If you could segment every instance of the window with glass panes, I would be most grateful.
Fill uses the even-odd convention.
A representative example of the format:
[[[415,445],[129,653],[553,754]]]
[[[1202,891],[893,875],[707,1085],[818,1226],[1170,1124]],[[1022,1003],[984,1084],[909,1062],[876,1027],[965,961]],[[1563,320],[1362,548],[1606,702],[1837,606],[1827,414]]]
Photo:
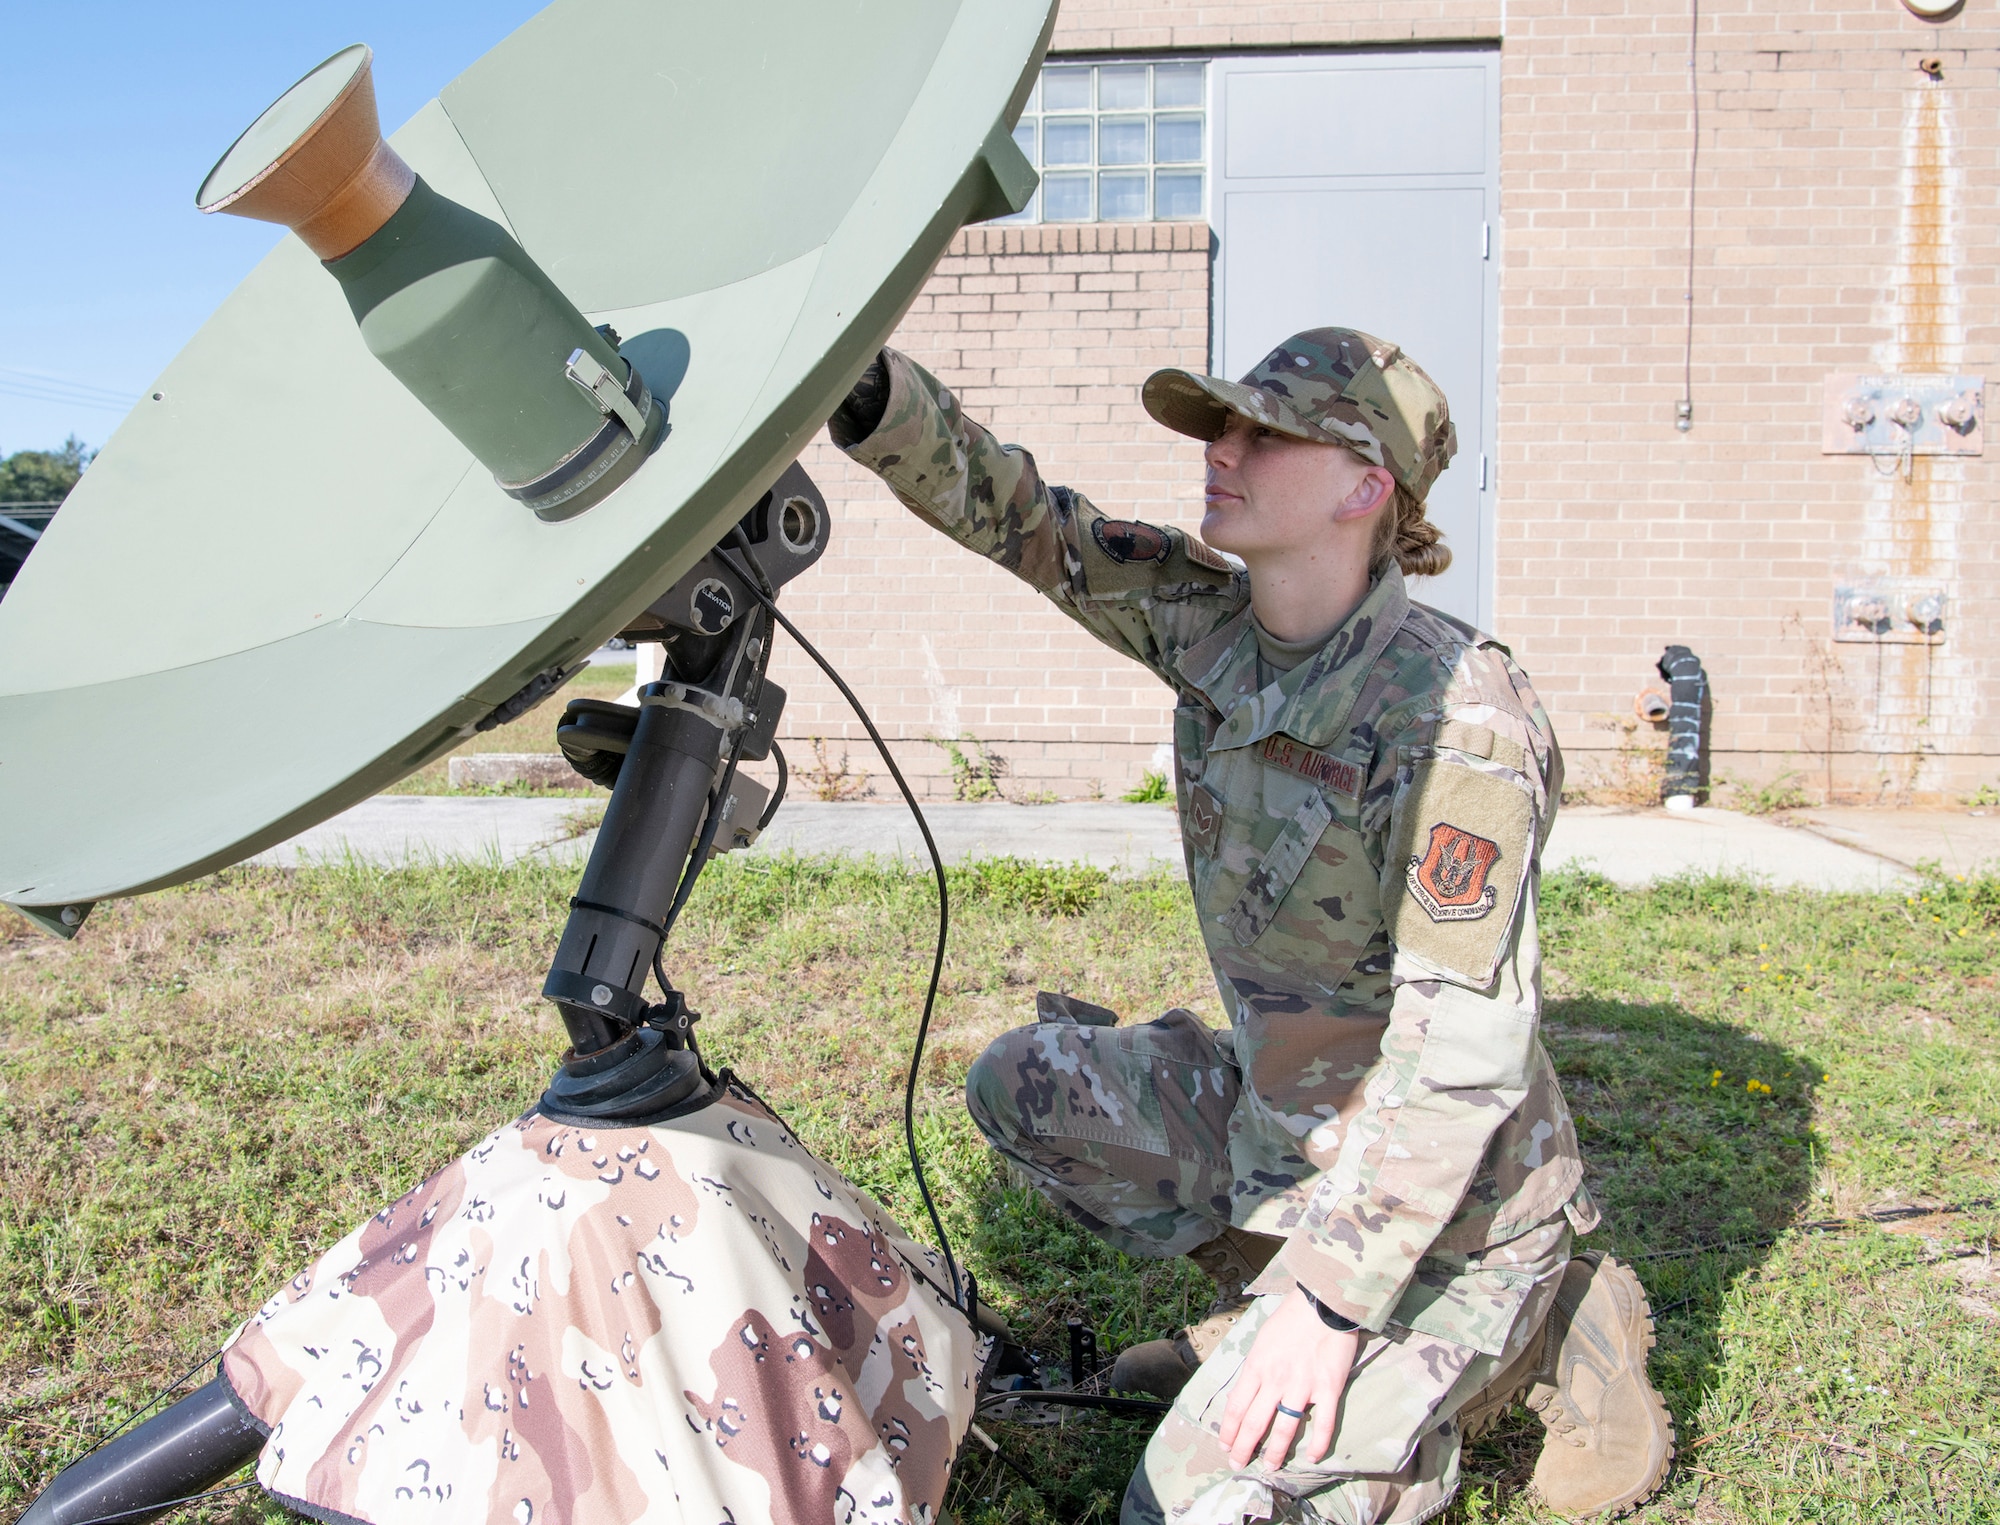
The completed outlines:
[[[1064,222],[1199,219],[1204,215],[1206,64],[1200,61],[1053,63],[1045,66],[1014,135],[1042,176],[1034,201],[1014,221]]]

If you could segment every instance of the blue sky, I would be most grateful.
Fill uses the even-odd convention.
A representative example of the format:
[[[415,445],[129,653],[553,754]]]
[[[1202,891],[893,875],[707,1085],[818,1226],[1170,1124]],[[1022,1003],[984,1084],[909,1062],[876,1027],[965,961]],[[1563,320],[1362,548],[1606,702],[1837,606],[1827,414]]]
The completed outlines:
[[[371,44],[384,126],[392,130],[486,50],[539,9],[544,0],[348,0],[337,6],[278,1],[176,5],[115,0],[18,1],[0,31],[9,60],[7,87],[0,95],[0,382],[0,452],[55,446],[72,432],[94,446],[108,439],[124,411],[283,232],[273,226],[195,212],[192,193],[210,166],[265,106],[315,63],[350,42]]]

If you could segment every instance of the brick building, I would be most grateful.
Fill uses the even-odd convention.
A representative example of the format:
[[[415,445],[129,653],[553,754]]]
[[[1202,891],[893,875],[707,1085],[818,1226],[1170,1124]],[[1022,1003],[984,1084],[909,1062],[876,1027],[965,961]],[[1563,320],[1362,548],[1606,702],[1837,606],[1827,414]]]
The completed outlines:
[[[1136,387],[1165,363],[1238,373],[1289,330],[1345,321],[1400,341],[1447,386],[1463,445],[1432,497],[1459,564],[1417,597],[1479,622],[1513,647],[1551,705],[1576,780],[1646,789],[1657,732],[1633,716],[1665,644],[1690,645],[1711,675],[1715,774],[1873,799],[1954,796],[2000,777],[2000,725],[1987,698],[2000,671],[1992,462],[1964,392],[1993,361],[1996,233],[2000,233],[2000,27],[1980,0],[1925,20],[1899,0],[1836,0],[1790,13],[1730,0],[1691,5],[1601,0],[1233,3],[1068,0],[1021,136],[1045,179],[1027,215],[960,234],[893,340],[957,388],[969,411],[1110,511],[1193,526],[1200,514],[1200,451],[1145,418]],[[821,439],[804,458],[836,506],[833,548],[788,604],[869,699],[908,768],[949,793],[943,738],[970,738],[1004,761],[1011,796],[1118,794],[1164,760],[1169,692],[1003,575],[918,524]],[[868,769],[867,745],[833,693],[790,651],[781,660],[793,762],[811,768],[814,735]]]

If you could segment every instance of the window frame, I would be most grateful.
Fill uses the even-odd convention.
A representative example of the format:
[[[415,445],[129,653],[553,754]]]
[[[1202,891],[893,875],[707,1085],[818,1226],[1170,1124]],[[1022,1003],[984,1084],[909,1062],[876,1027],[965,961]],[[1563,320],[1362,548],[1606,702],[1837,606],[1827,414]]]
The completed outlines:
[[[1005,225],[1130,225],[1151,222],[1208,221],[1212,182],[1212,59],[1206,56],[1057,58],[1044,62],[1013,135],[1041,179],[1024,211],[997,221]],[[1197,156],[1164,161],[1157,157],[1163,119],[1182,126],[1189,117],[1199,124]],[[1145,69],[1143,105],[1105,105],[1104,70]],[[1087,159],[1047,163],[1049,126],[1084,125]],[[1200,87],[1193,103],[1159,104],[1161,69],[1199,70]],[[1143,158],[1106,161],[1105,126],[1124,127],[1136,121],[1143,129]],[[1136,214],[1104,215],[1107,177],[1113,186],[1143,179],[1142,210]],[[1048,105],[1051,75],[1072,75],[1088,70],[1087,105]],[[1171,183],[1197,177],[1200,189],[1193,211],[1161,212],[1162,177]],[[1083,215],[1049,216],[1050,192],[1066,193],[1074,186],[1085,190]],[[1063,211],[1076,210],[1073,201],[1058,201]]]

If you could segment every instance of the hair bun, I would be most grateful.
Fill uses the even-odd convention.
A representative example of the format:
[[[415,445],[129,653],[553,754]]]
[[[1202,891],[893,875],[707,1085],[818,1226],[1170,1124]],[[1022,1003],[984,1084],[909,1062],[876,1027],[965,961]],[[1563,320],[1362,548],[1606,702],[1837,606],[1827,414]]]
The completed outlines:
[[[1370,575],[1378,577],[1392,559],[1406,576],[1436,576],[1445,571],[1452,562],[1452,552],[1443,542],[1442,532],[1426,518],[1426,503],[1399,483],[1377,533]]]

